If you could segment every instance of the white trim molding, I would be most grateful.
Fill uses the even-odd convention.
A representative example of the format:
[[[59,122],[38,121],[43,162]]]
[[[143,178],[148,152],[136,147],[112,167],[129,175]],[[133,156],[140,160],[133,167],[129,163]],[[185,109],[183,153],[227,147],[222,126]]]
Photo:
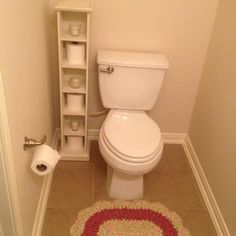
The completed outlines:
[[[162,132],[162,138],[163,136],[164,143],[173,144],[183,144],[185,142],[186,134],[184,133],[168,133],[164,132],[163,134]],[[89,129],[88,132],[88,139],[91,140],[98,140],[99,134],[100,129]]]
[[[1,220],[0,218],[0,236],[4,236],[3,231]]]
[[[42,232],[44,219],[46,211],[48,198],[49,196],[50,188],[53,175],[51,172],[50,174],[46,176],[43,182],[42,191],[41,189],[40,197],[38,205],[35,219],[32,234],[32,236],[40,236]]]
[[[163,131],[162,136],[164,143],[169,144],[179,144],[183,145],[184,141],[185,143],[186,134],[184,133],[168,133],[164,132]]]
[[[43,227],[43,224],[46,211],[49,194],[52,180],[53,174],[53,172],[48,175],[44,177],[44,179],[42,189],[41,191],[38,205],[35,219],[32,234],[30,235],[35,236],[41,236],[42,231]],[[53,149],[58,150],[59,146],[59,130],[57,129],[56,128],[52,142],[52,145],[51,145]]]
[[[210,186],[208,182],[205,174],[202,168],[197,155],[191,142],[187,134],[186,136],[184,144],[183,142],[183,147],[184,149],[192,170],[198,186],[207,208],[213,223],[218,236],[230,236],[230,233],[217,203],[213,193]]]
[[[19,197],[17,187],[15,174],[13,154],[11,139],[10,134],[10,130],[8,120],[4,89],[3,84],[1,70],[0,72],[0,154],[3,158],[3,170],[6,176],[6,180],[7,192],[10,203],[11,209],[12,221],[14,229],[13,230],[17,236],[24,236],[23,226],[21,213],[19,201]]]
[[[99,134],[100,129],[88,129],[88,140],[98,140]]]

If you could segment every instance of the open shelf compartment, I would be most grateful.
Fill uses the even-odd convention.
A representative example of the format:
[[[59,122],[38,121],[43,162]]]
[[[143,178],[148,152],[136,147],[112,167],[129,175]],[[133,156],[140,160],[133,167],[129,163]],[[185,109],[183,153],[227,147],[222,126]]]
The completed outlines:
[[[63,69],[62,76],[63,80],[62,85],[62,92],[65,93],[80,93],[85,94],[86,92],[86,75],[84,70],[74,69],[65,69],[67,68]],[[74,77],[79,77],[80,84],[78,88],[73,88],[71,84],[71,79],[72,81]]]
[[[70,93],[65,93],[63,97],[63,104],[62,111],[63,115],[72,115],[85,116],[86,112],[85,111],[85,96],[84,94]]]
[[[75,12],[62,12],[61,17],[61,23],[60,27],[61,39],[63,41],[68,41],[83,42],[87,42],[87,14],[85,13],[81,13],[79,14]],[[73,36],[71,33],[71,27],[72,27],[75,26],[79,28],[79,35],[77,36]]]
[[[68,144],[68,137],[70,136],[64,136],[63,138],[64,143],[63,150],[62,150],[61,146],[59,151],[62,157],[62,160],[77,161],[78,161],[78,156],[80,161],[87,161],[89,160],[90,148],[90,142],[88,142],[87,148],[84,144],[85,141],[83,137],[83,145],[75,149],[71,148],[70,144]]]
[[[85,136],[85,125],[84,116],[71,116],[67,115],[63,117],[63,123],[64,121],[63,128],[63,134],[66,136]]]
[[[71,42],[66,41],[62,41],[61,44],[60,48],[61,52],[61,67],[64,68],[78,69],[85,70],[87,66],[86,64],[87,58],[86,59],[87,53],[87,48],[85,43]],[[79,63],[70,61],[67,49],[67,45],[69,44],[74,44],[78,46],[79,45],[84,47],[83,61],[82,58]]]

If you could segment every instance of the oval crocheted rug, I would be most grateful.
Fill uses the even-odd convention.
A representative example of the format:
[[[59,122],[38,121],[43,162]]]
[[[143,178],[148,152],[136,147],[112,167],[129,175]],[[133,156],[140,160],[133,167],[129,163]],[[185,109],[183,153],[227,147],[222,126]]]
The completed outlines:
[[[116,201],[100,201],[96,203],[91,207],[84,209],[79,212],[75,223],[70,227],[70,236],[97,236],[95,235],[104,236],[175,236],[190,236],[190,232],[183,226],[181,218],[176,213],[171,211],[160,203],[152,203],[140,200],[129,201],[114,200]]]

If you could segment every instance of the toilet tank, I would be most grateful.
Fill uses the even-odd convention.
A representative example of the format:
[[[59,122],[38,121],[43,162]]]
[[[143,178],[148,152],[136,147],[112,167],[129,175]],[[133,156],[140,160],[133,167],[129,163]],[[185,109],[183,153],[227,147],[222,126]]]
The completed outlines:
[[[111,51],[99,51],[97,57],[99,84],[99,88],[103,106],[107,108],[125,109],[142,110],[151,110],[158,96],[164,78],[165,72],[169,65],[165,56],[161,54],[129,52]]]

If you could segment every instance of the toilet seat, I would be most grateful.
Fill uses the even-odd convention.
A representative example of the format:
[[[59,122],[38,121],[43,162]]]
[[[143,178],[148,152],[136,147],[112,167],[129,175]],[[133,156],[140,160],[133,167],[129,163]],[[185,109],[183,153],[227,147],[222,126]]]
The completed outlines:
[[[125,161],[128,165],[128,163],[132,164],[140,164],[145,163],[150,161],[157,156],[162,152],[163,144],[162,140],[160,143],[160,144],[157,149],[154,153],[148,156],[141,158],[136,159],[138,158],[123,155],[111,146],[107,140],[107,139],[103,133],[102,135],[103,143],[104,143],[111,153],[115,156],[120,160]]]
[[[145,112],[141,111],[112,110],[111,110],[108,115],[102,127],[102,136],[103,140],[107,147],[113,154],[124,161],[132,163],[142,163],[147,162],[156,157],[162,150],[163,143],[161,137],[161,133],[159,128],[153,120],[147,116]]]

